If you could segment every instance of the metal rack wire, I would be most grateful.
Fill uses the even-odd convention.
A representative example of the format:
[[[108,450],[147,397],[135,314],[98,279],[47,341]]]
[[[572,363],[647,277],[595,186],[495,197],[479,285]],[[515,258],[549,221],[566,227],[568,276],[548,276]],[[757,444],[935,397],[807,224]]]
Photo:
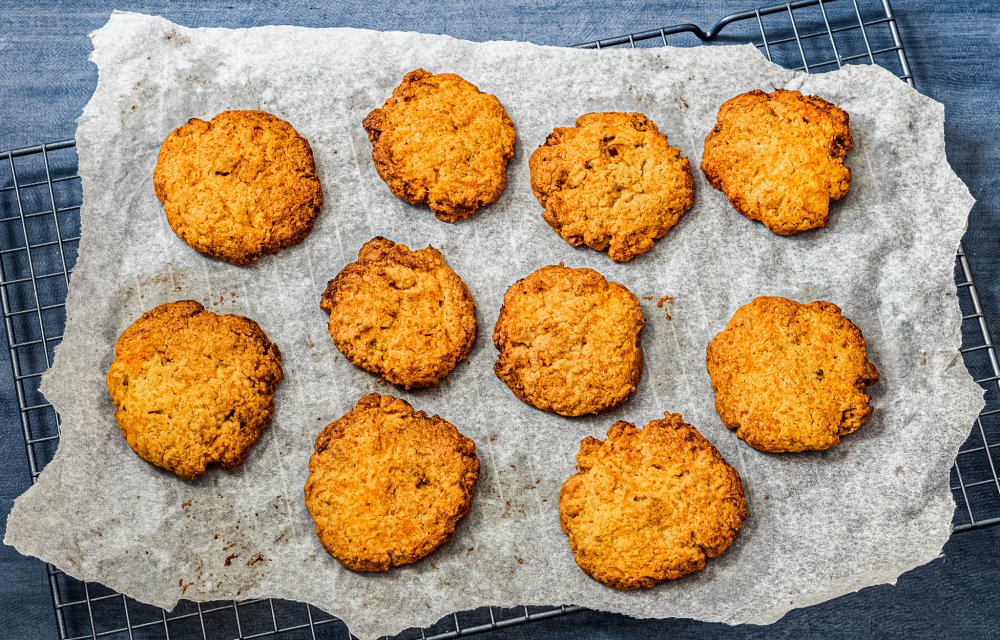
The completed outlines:
[[[50,365],[65,324],[65,299],[79,240],[79,211],[82,198],[73,140],[0,153],[0,298],[10,359],[11,374],[32,483],[54,455],[59,439],[59,417],[38,390],[41,375]],[[846,63],[882,64],[912,85],[913,79],[889,0],[807,0],[755,9],[727,16],[708,31],[690,23],[578,45],[585,48],[630,47],[753,42],[770,60],[787,67],[810,72],[832,70]],[[49,582],[60,640],[166,638],[351,638],[343,622],[309,605],[276,600],[206,603],[183,602],[172,613],[136,602],[95,583],[82,583],[47,565]],[[963,317],[963,354],[970,371],[987,392],[987,404],[960,451],[952,473],[952,490],[958,504],[954,524],[957,531],[1000,523],[1000,367],[965,251],[959,250],[955,271]],[[447,617],[428,629],[411,629],[397,637],[437,640],[456,638],[578,611],[578,606],[550,607],[484,608]]]

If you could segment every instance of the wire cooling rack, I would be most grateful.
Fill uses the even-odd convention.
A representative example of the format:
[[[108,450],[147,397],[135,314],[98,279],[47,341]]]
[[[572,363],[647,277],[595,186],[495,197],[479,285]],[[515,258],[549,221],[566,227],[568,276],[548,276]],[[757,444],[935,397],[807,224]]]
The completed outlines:
[[[41,374],[49,367],[65,323],[65,298],[79,243],[81,191],[73,140],[0,153],[0,295],[13,381],[32,483],[54,455],[59,439],[59,417],[38,390]],[[786,67],[812,72],[832,70],[846,63],[882,64],[912,85],[913,80],[889,0],[809,0],[755,9],[725,17],[707,32],[689,23],[583,44],[583,48],[636,47],[752,42],[771,60]],[[172,613],[139,603],[95,583],[82,583],[46,565],[60,639],[235,638],[351,638],[343,622],[309,605],[272,599],[207,603],[182,602]],[[955,274],[963,315],[963,354],[970,371],[987,392],[987,404],[960,451],[952,473],[952,490],[956,499],[955,530],[963,530],[1000,523],[1000,482],[997,471],[1000,454],[1000,367],[966,254],[958,251]],[[446,617],[430,628],[408,630],[397,638],[439,640],[456,638],[578,611],[576,606],[549,607],[485,608]]]

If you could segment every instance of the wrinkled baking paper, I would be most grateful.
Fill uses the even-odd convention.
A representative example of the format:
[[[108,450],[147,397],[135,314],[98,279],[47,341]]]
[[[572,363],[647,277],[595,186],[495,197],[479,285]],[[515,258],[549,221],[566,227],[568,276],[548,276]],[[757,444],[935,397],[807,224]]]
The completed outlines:
[[[311,603],[339,617],[361,638],[431,623],[450,613],[486,605],[572,604],[644,617],[686,617],[729,623],[770,623],[791,610],[884,582],[937,557],[950,533],[954,506],[948,471],[983,402],[960,357],[960,314],[953,277],[955,255],[973,199],[945,160],[942,107],[877,66],[850,66],[836,73],[808,76],[771,65],[751,46],[585,51],[510,42],[471,43],[444,36],[337,29],[268,27],[240,30],[183,28],[157,17],[118,12],[92,36],[99,83],[79,122],[77,138],[84,197],[79,263],[72,277],[65,336],[42,388],[62,416],[61,446],[35,486],[18,499],[7,524],[6,542],[81,579],[98,581],[144,602],[170,608],[179,601],[277,597]],[[750,515],[733,546],[696,575],[643,592],[615,592],[590,579],[577,567],[558,523],[558,493],[584,436],[602,436],[618,418],[642,425],[668,411],[681,413],[741,472]],[[118,334],[146,310],[164,301],[188,299],[255,319],[283,351],[285,379],[277,392],[274,424],[235,472],[213,468],[198,482],[183,481],[142,461],[128,447],[116,426],[104,379]],[[317,432],[373,390],[396,395],[453,423],[476,442],[483,470],[470,513],[452,540],[421,562],[380,575],[345,571],[320,545],[302,498],[308,462]],[[862,429],[828,452],[779,455],[760,453],[741,442],[719,422],[704,361],[706,345],[738,307],[760,294],[834,301],[862,329],[882,379],[872,390],[875,415]],[[266,110],[288,120],[312,145],[327,204],[305,242],[246,268],[207,259],[171,233],[150,181],[161,140],[184,121],[233,108]],[[538,267],[558,262],[595,269],[639,295],[648,323],[641,336],[646,364],[637,393],[623,406],[596,417],[567,419],[524,406],[494,375],[491,333],[506,287]],[[623,265],[587,248],[573,249],[549,229],[531,192],[527,159],[552,129],[592,111],[643,111],[695,167],[696,204],[651,251]],[[435,245],[470,287],[478,309],[479,335],[471,356],[434,389],[406,393],[347,363],[332,346],[318,301],[326,283],[376,234],[416,247]],[[821,95],[849,111],[856,147],[848,156],[854,182],[825,229],[781,238],[737,215],[698,170],[703,142],[723,101],[746,90],[779,87]],[[500,98],[516,125],[518,144],[503,197],[465,221],[449,225],[393,196],[375,172],[361,120],[386,99],[405,73],[417,67],[457,73]]]

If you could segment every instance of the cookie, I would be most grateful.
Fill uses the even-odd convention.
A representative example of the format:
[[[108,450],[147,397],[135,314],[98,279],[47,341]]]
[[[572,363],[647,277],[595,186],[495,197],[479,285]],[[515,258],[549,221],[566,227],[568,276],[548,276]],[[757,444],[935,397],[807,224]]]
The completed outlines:
[[[323,195],[309,143],[287,122],[263,111],[232,110],[219,113],[209,121],[192,119],[169,134],[161,146],[153,176],[156,196],[162,203],[170,227],[183,241],[199,252],[239,265],[251,264],[267,253],[274,253],[301,242],[308,234],[323,205]]]
[[[373,146],[372,158],[376,169],[393,194],[411,204],[427,204],[439,220],[451,222],[470,216],[480,207],[493,203],[499,198],[506,185],[506,167],[513,154],[516,136],[512,121],[499,100],[493,95],[483,93],[474,85],[455,74],[432,74],[421,68],[407,74],[384,105],[368,114],[362,124]]]
[[[851,186],[851,170],[843,165],[846,155],[853,146],[848,113],[819,97],[779,89],[769,94],[756,90],[731,98],[720,107],[717,123],[705,140],[701,167],[710,184],[723,192],[737,211],[749,219],[761,222],[775,234],[790,235],[825,226],[828,222],[830,201],[843,198]]]
[[[860,329],[849,321],[834,304],[822,301],[805,304],[779,297],[759,297],[737,310],[725,328],[708,344],[706,361],[713,388],[716,392],[715,405],[723,423],[754,448],[771,452],[791,452],[828,449],[839,443],[842,436],[858,430],[872,415],[871,397],[863,391],[880,380],[878,370],[867,358],[865,340]]]
[[[315,523],[317,535],[325,548],[346,568],[357,571],[383,571],[420,560],[451,538],[458,522],[468,513],[480,470],[475,444],[444,419],[416,411],[404,400],[372,393],[360,399],[355,408],[326,427],[317,437],[305,489],[305,503]]]
[[[477,327],[474,302],[465,283],[446,263],[441,253],[433,247],[412,251],[406,246],[377,236],[365,244],[358,253],[358,260],[347,265],[328,285],[322,296],[320,307],[329,314],[329,332],[335,345],[352,364],[381,375],[390,382],[408,389],[437,385],[458,363],[467,358],[476,337]]]
[[[740,475],[696,429],[683,421],[681,414],[664,413],[664,419],[651,421],[641,430],[624,421],[617,422],[608,430],[606,440],[583,439],[577,456],[578,472],[565,482],[559,495],[560,523],[578,565],[592,578],[615,589],[648,589],[664,581],[677,579],[705,568],[706,559],[720,556],[736,538],[748,513]]]
[[[116,408],[115,418],[130,448],[147,461],[188,480],[200,477],[211,462],[231,470],[242,464],[263,432],[270,426],[274,409],[273,395],[283,376],[280,352],[255,321],[236,315],[216,315],[194,300],[165,303],[145,313],[121,334],[115,345],[115,356],[106,375],[107,387]]]
[[[537,408],[567,416],[597,413],[621,404],[635,391],[642,369],[642,357],[638,335],[646,323],[637,297],[621,284],[609,282],[598,272],[583,268],[567,268],[561,264],[541,268],[507,288],[492,338],[499,353],[494,372],[520,400]]]
[[[639,113],[589,113],[577,118],[575,127],[555,129],[532,155],[529,162],[532,189],[543,209],[542,218],[571,246],[585,245],[599,251],[606,251],[613,261],[624,262],[651,249],[655,241],[665,235],[694,203],[694,183],[689,161],[667,139],[650,119]]]

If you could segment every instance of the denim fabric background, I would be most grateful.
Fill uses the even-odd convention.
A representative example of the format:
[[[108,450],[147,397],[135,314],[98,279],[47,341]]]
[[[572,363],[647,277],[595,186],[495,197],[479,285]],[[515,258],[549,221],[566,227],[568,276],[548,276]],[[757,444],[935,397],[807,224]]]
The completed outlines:
[[[634,0],[499,1],[411,0],[397,5],[369,0],[255,3],[242,1],[105,2],[95,1],[36,3],[0,0],[0,150],[74,137],[76,119],[96,85],[96,68],[86,60],[91,48],[87,34],[104,23],[114,8],[159,14],[187,26],[245,27],[266,24],[355,27],[444,33],[471,40],[510,39],[564,46],[689,21],[707,28],[725,14],[767,4],[768,0],[642,2]],[[707,636],[718,638],[1000,638],[1000,526],[953,535],[940,559],[901,577],[897,586],[875,587],[791,614],[771,627],[733,627],[682,620],[648,621],[588,612],[494,632],[488,638],[689,638]],[[946,135],[950,162],[978,200],[971,217],[965,244],[986,312],[995,329],[1000,321],[1000,229],[1000,125],[998,121],[1000,2],[896,1],[894,7],[918,88],[946,105]],[[43,565],[0,545],[0,638],[57,638],[55,623]],[[5,520],[13,499],[27,487],[29,477],[17,417],[16,401],[6,358],[0,359],[0,516]]]

